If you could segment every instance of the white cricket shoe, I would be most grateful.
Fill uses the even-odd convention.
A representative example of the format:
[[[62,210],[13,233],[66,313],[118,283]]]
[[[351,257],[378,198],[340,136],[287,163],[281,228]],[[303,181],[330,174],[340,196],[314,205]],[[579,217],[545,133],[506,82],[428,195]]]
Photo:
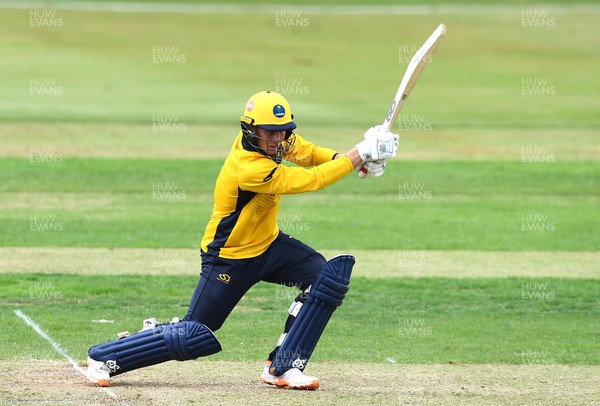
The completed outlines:
[[[110,387],[110,374],[109,369],[106,364],[100,361],[93,360],[88,355],[87,362],[87,367],[86,374],[89,379],[99,386],[104,387]]]
[[[314,390],[320,387],[320,382],[319,378],[307,375],[297,368],[291,368],[282,375],[278,377],[271,374],[269,370],[270,368],[270,362],[265,367],[261,376],[261,381],[267,384],[285,388],[297,389]]]

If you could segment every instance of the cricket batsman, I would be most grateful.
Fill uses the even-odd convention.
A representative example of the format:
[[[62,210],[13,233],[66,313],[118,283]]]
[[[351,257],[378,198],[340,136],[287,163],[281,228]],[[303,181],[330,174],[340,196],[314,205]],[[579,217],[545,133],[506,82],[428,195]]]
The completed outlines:
[[[298,287],[300,292],[289,308],[284,330],[268,358],[260,379],[266,384],[295,389],[317,389],[320,385],[319,378],[303,373],[312,353],[334,310],[341,305],[348,290],[354,259],[351,255],[336,256],[328,261],[314,249],[278,229],[277,218],[281,195],[304,193],[326,188],[364,165],[372,176],[380,176],[384,173],[386,160],[395,157],[399,136],[385,131],[381,126],[371,127],[360,142],[345,154],[313,144],[294,132],[296,128],[289,102],[281,95],[270,90],[253,94],[245,105],[241,121],[241,128],[221,169],[215,185],[213,211],[201,242],[201,275],[183,320],[165,324],[154,324],[132,335],[91,347],[88,354],[87,376],[99,386],[109,386],[111,377],[136,369],[171,360],[189,360],[219,352],[222,346],[214,335],[243,296],[252,286],[261,281]],[[281,165],[284,160],[300,165],[295,167]]]

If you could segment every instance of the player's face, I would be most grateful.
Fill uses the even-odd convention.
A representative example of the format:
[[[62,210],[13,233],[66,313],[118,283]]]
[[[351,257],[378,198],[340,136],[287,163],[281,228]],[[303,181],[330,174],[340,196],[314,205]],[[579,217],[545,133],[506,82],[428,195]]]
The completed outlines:
[[[256,132],[258,136],[257,145],[267,154],[273,156],[277,153],[277,145],[281,143],[285,138],[286,132],[285,130],[277,131],[268,131],[262,128],[256,126]]]

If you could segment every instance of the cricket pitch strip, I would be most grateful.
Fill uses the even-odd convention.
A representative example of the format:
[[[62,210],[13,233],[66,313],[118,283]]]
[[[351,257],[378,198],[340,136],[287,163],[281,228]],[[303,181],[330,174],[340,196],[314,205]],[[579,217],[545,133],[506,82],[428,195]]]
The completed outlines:
[[[171,362],[132,372],[115,378],[110,389],[117,397],[110,396],[89,382],[64,360],[18,360],[0,362],[0,405],[72,404],[77,405],[234,405],[299,404],[306,401],[314,405],[446,405],[451,404],[474,405],[498,404],[575,405],[592,405],[600,396],[600,366],[475,364],[404,364],[382,363],[314,363],[309,367],[310,373],[321,377],[322,387],[314,392],[286,390],[268,386],[258,381],[263,362],[194,361],[182,363]]]

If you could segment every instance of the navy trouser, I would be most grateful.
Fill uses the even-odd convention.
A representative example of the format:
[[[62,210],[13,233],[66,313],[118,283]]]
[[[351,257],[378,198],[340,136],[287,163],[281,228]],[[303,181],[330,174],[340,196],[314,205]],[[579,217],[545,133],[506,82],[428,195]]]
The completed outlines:
[[[202,252],[202,272],[184,320],[192,320],[202,323],[214,331],[219,329],[239,301],[250,288],[259,281],[263,281],[297,287],[303,291],[311,285],[318,274],[327,262],[322,255],[310,247],[296,239],[280,231],[277,238],[264,253],[254,258],[244,259],[224,259],[210,253]]]

